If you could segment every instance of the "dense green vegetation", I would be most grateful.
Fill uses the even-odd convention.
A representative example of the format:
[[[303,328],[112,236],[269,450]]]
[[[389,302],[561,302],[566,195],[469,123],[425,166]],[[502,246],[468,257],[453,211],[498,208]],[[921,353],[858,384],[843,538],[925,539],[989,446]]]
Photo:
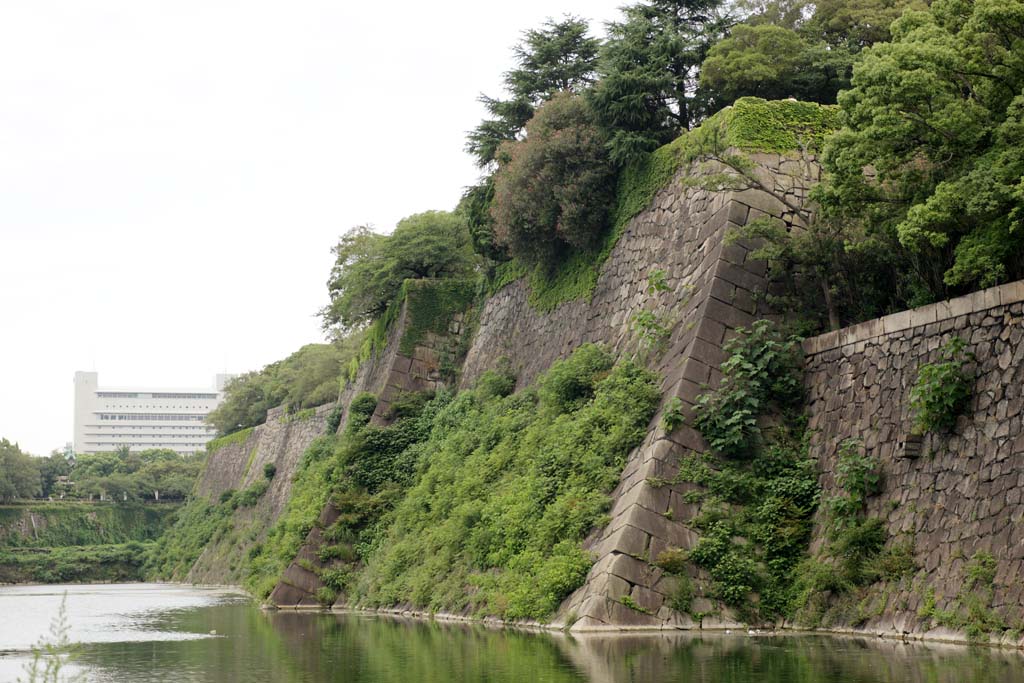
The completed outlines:
[[[122,501],[151,500],[183,500],[191,491],[204,463],[205,455],[201,454],[182,456],[168,449],[151,449],[133,453],[126,447],[112,453],[84,454],[77,457],[69,472],[71,482],[65,495],[80,498],[100,497]]]
[[[368,396],[357,398],[360,407],[340,434],[321,437],[307,450],[295,479],[295,492],[283,517],[249,559],[248,587],[265,596],[293,557],[329,499],[340,512],[339,520],[323,532],[329,543],[319,553],[328,568],[320,571],[332,601],[336,592],[367,606],[407,601],[429,609],[464,610],[512,618],[548,616],[563,597],[582,582],[592,561],[579,547],[585,533],[601,522],[628,451],[641,440],[659,398],[653,375],[631,363],[618,363],[600,347],[584,346],[568,359],[553,366],[534,390],[509,395],[515,383],[506,373],[485,373],[474,389],[410,402],[390,427],[367,426],[374,401]]]
[[[783,337],[771,324],[762,320],[725,345],[730,357],[720,366],[724,377],[718,389],[699,397],[694,423],[711,446],[711,453],[685,455],[676,481],[700,484],[701,488],[687,495],[692,502],[701,502],[700,512],[692,522],[701,533],[698,544],[688,552],[671,551],[654,560],[668,570],[682,574],[687,560],[708,571],[711,581],[709,596],[736,610],[742,619],[759,624],[792,614],[797,569],[805,558],[820,494],[815,464],[808,455],[801,412],[802,403],[797,339]],[[684,581],[684,595],[677,598],[676,609],[689,610],[689,589]],[[765,416],[775,416],[773,428],[763,428]]]
[[[45,497],[76,499],[100,497],[125,501],[154,500],[181,500],[190,492],[203,464],[203,455],[181,456],[169,449],[151,449],[133,452],[125,446],[111,453],[83,454],[72,460],[57,450],[45,458],[32,457],[5,439],[0,439],[0,502]]]
[[[0,439],[0,501],[8,501],[20,498],[32,498],[42,493],[39,464],[29,455],[21,451],[18,445],[10,442],[6,439]]]
[[[391,515],[386,530],[368,543],[367,568],[352,586],[351,597],[365,605],[387,605],[406,601],[426,609],[462,610],[511,618],[545,618],[583,581],[592,561],[579,545],[588,531],[601,522],[628,451],[642,439],[659,397],[651,374],[629,362],[612,367],[613,359],[599,347],[583,346],[570,358],[554,365],[539,382],[538,390],[504,397],[493,391],[509,387],[490,378],[474,392],[463,392],[439,413],[429,439],[419,450],[430,457],[420,461],[420,477]]]
[[[619,200],[634,168],[650,165],[649,154],[698,126],[743,97],[794,98],[840,106],[838,119],[818,128],[816,141],[797,134],[788,146],[769,145],[766,149],[787,150],[821,147],[823,133],[833,132],[823,157],[827,175],[813,193],[822,210],[803,214],[808,230],[791,232],[765,221],[749,227],[745,236],[767,238],[764,250],[785,290],[773,304],[805,319],[808,331],[848,324],[1024,276],[1019,180],[1022,174],[1019,120],[1024,6],[1019,2],[942,0],[929,4],[915,0],[831,0],[810,4],[772,1],[726,4],[717,0],[650,0],[623,7],[624,19],[613,23],[596,59],[590,49],[574,52],[551,23],[516,48],[519,72],[543,73],[546,64],[575,65],[577,76],[566,88],[588,100],[618,176]],[[620,224],[613,212],[589,246],[547,251],[554,262],[538,273],[508,237],[505,206],[530,206],[531,187],[524,185],[496,203],[495,179],[509,173],[510,157],[485,154],[487,175],[467,193],[462,204],[477,250],[494,264],[516,257],[496,271],[490,290],[530,274],[534,305],[546,311],[563,301],[586,295]],[[546,91],[502,129],[508,150],[531,145],[527,113],[536,116],[554,93]],[[546,234],[558,219],[550,212],[537,219],[521,218],[523,234]],[[590,179],[592,164],[562,165],[568,186]],[[586,27],[571,17],[558,26],[582,40]]]
[[[24,504],[0,506],[0,548],[42,548],[68,546],[84,546],[151,541],[159,537],[170,524],[177,508],[176,504],[93,504],[82,502],[36,502]]]
[[[943,347],[941,362],[923,364],[918,369],[918,375],[910,395],[910,406],[915,415],[914,430],[917,434],[953,428],[958,416],[963,413],[971,398],[974,384],[974,377],[965,368],[976,360],[973,353],[965,349],[966,343],[961,337],[954,337]]]
[[[109,582],[139,581],[143,579],[142,565],[147,549],[152,543],[128,542],[129,543],[88,546],[66,546],[51,548],[0,549],[0,583],[30,583]]]
[[[1020,224],[1024,203],[1019,180],[1024,173],[1021,116],[1024,106],[1024,2],[999,0],[936,0],[925,10],[906,13],[892,25],[892,40],[866,49],[856,65],[851,89],[840,97],[846,127],[832,139],[825,161],[830,177],[820,197],[830,215],[862,221],[875,233],[898,240],[907,270],[900,283],[934,299],[972,287],[985,287],[1024,275],[1024,232]]]
[[[225,528],[231,513],[231,494],[215,504],[198,496],[191,498],[180,509],[174,523],[149,550],[145,559],[145,573],[150,579],[183,580],[188,572],[207,544],[213,539],[216,534]]]
[[[411,216],[401,220],[390,235],[375,233],[364,227],[356,228],[344,235],[334,250],[336,260],[328,285],[331,302],[323,311],[325,327],[339,327],[344,330],[355,329],[382,316],[398,295],[406,280],[462,277],[472,272],[474,261],[468,227],[462,215],[439,211],[432,211]]]
[[[225,387],[225,397],[222,403],[208,415],[207,420],[223,436],[261,424],[265,421],[268,409],[285,405],[289,411],[297,411],[335,401],[343,387],[349,364],[357,355],[362,344],[363,334],[355,333],[338,337],[331,343],[306,345],[285,359],[268,365],[261,370],[247,373],[232,379]]]
[[[91,504],[83,502],[35,502],[0,507],[0,583],[36,582],[41,583],[111,581],[138,581],[144,578],[142,570],[145,553],[171,524],[178,506],[173,504],[148,505],[138,504]]]

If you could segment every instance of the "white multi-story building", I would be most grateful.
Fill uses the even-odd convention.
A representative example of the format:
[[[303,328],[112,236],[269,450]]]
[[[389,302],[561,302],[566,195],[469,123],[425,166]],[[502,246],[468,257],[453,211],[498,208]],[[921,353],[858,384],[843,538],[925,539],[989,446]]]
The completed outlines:
[[[204,450],[207,442],[214,438],[216,430],[205,422],[206,416],[222,401],[224,384],[232,375],[216,375],[215,387],[199,389],[147,389],[102,388],[98,386],[98,372],[75,372],[74,453],[110,452],[124,445],[135,451],[157,448],[171,449],[181,454],[190,454]]]

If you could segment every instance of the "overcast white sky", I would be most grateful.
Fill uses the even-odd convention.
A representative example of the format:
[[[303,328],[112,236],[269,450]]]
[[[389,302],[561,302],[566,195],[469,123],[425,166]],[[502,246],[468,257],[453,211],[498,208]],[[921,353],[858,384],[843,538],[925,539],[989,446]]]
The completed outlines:
[[[501,73],[511,66],[510,49],[522,31],[567,12],[588,18],[599,34],[624,0],[519,0],[511,3],[204,0],[0,0],[0,434],[36,454],[46,454],[72,438],[73,371],[96,369],[102,385],[209,386],[216,372],[255,370],[321,338],[316,311],[325,303],[332,244],[347,227],[365,223],[389,232],[404,215],[430,209],[451,209],[478,172],[463,150],[464,134],[484,116],[476,95],[499,93]]]

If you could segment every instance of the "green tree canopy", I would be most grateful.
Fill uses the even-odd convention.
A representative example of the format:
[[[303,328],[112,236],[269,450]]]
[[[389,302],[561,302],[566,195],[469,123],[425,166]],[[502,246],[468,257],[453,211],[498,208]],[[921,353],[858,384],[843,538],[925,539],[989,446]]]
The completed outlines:
[[[327,344],[311,344],[304,346],[284,360],[267,365],[261,370],[247,373],[234,378],[225,386],[225,396],[220,405],[207,416],[207,422],[215,427],[223,435],[264,423],[269,409],[283,405],[295,410],[326,404],[337,399],[346,365],[357,355],[362,341],[363,333],[356,333]]]
[[[502,153],[508,158],[495,175],[494,198],[491,208],[497,240],[514,256],[529,264],[555,265],[569,249],[587,249],[594,246],[607,227],[609,214],[615,198],[614,169],[608,157],[605,134],[596,123],[594,115],[586,100],[581,96],[564,93],[555,96],[540,108],[528,124],[526,140],[506,143]]]
[[[567,91],[577,92],[589,86],[594,80],[599,41],[588,35],[589,29],[586,21],[578,17],[566,16],[558,21],[549,18],[541,28],[525,31],[522,39],[513,49],[516,67],[504,74],[504,85],[510,97],[506,101],[482,95],[480,99],[491,115],[469,134],[466,149],[475,156],[480,167],[487,166],[493,162],[502,143],[516,138],[533,115],[535,108],[558,92]]]
[[[853,53],[857,52],[876,43],[888,41],[891,35],[889,29],[890,25],[907,9],[924,10],[928,4],[923,0],[818,0],[814,3],[814,12],[811,19],[807,24],[808,31],[833,46],[841,46]]]
[[[600,79],[592,91],[592,100],[601,124],[611,132],[610,146],[612,159],[618,164],[625,164],[668,142],[700,120],[702,109],[694,97],[701,65],[712,45],[723,36],[733,19],[722,11],[724,0],[647,0],[624,8],[625,20],[608,25],[609,36],[604,46],[599,64]]]
[[[30,498],[41,494],[41,483],[39,466],[36,459],[21,451],[17,443],[12,443],[3,437],[0,441],[0,501],[8,501],[20,498]]]
[[[838,91],[848,84],[853,60],[845,49],[809,42],[796,31],[767,23],[755,25],[740,24],[734,27],[730,35],[713,46],[701,68],[700,85],[710,111],[718,110],[745,96],[753,96],[771,99],[793,98],[803,101],[834,103]]]
[[[39,459],[38,463],[41,479],[41,494],[43,497],[50,496],[55,490],[58,477],[70,475],[71,470],[71,466],[63,452],[59,450],[54,450],[48,457]]]
[[[359,328],[382,314],[397,295],[405,279],[456,277],[470,273],[475,265],[469,232],[464,215],[441,211],[429,211],[410,216],[400,221],[391,235],[378,234],[365,227],[357,227],[345,234],[333,251],[336,258],[328,284],[331,302],[322,312],[325,327],[340,327],[343,331]]]
[[[825,211],[832,216],[855,217],[878,230],[891,230],[914,255],[914,275],[931,299],[946,297],[952,290],[987,286],[1024,275],[1024,183],[1024,2],[1016,0],[936,0],[927,11],[909,11],[892,25],[892,41],[867,48],[855,68],[852,89],[839,96],[847,126],[833,137],[824,157],[830,180],[819,194]]]
[[[148,449],[141,451],[88,454],[79,455],[71,472],[71,480],[74,485],[73,491],[80,497],[101,495],[118,500],[155,499],[158,491],[160,500],[181,500],[188,495],[201,471],[205,456],[201,454],[190,456],[182,456],[169,449]]]

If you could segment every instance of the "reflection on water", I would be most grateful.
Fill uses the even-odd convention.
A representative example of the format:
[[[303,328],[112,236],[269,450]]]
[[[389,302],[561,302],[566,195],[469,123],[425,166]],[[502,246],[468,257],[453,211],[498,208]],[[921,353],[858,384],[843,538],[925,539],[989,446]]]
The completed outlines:
[[[1024,655],[987,649],[900,643],[875,639],[836,638],[824,636],[666,635],[569,637],[557,634],[537,634],[351,614],[319,614],[260,611],[249,601],[223,591],[151,585],[68,587],[68,609],[76,638],[84,644],[77,664],[90,681],[149,682],[163,681],[408,683],[495,683],[592,681],[598,683],[682,681],[697,683],[917,683],[1024,682]],[[64,587],[0,587],[0,681],[13,681],[20,675],[28,644],[37,640],[59,604]]]

